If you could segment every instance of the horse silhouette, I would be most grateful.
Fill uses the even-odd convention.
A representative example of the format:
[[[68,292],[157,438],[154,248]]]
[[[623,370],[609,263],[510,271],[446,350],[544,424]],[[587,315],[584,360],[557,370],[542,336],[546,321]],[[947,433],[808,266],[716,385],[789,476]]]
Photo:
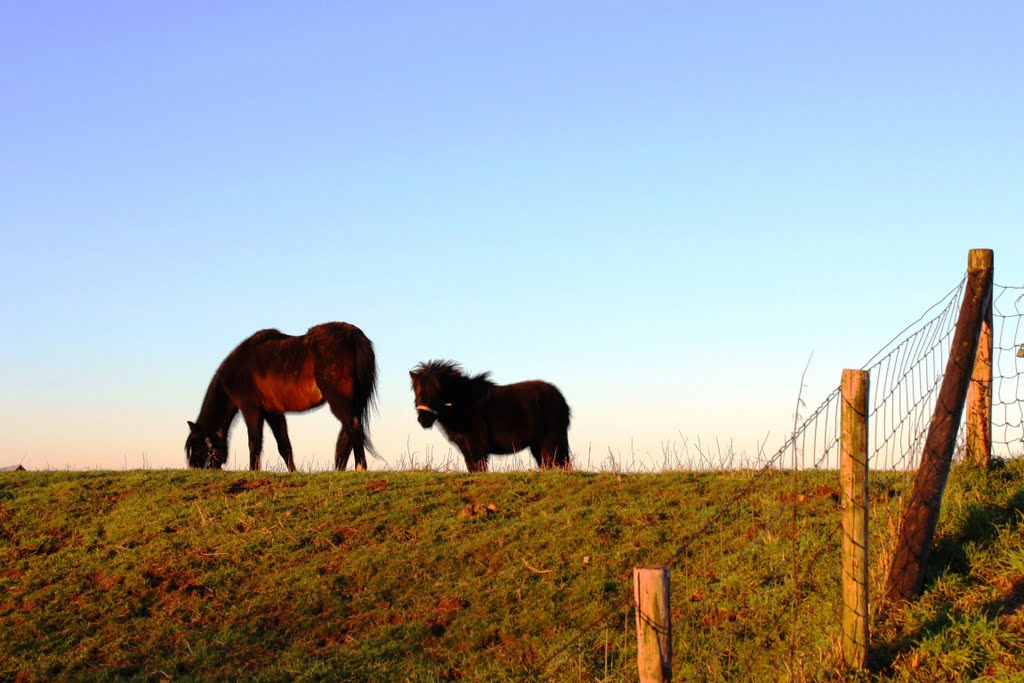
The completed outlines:
[[[288,470],[295,471],[292,447],[288,436],[285,413],[307,411],[326,403],[341,425],[335,449],[335,469],[345,470],[350,453],[354,450],[357,469],[366,469],[365,449],[373,450],[367,435],[367,414],[375,399],[377,369],[372,343],[358,327],[344,322],[331,322],[312,327],[302,336],[287,335],[275,329],[260,330],[242,342],[223,361],[210,382],[197,419],[188,423],[190,431],[185,445],[186,461],[191,468],[222,468],[228,458],[228,429],[239,412],[247,427],[251,470],[260,470],[264,421],[269,425]]]
[[[567,435],[572,412],[558,388],[546,381],[534,380],[505,385],[494,384],[487,372],[472,376],[467,376],[457,362],[442,360],[434,360],[417,365],[410,373],[419,424],[426,430],[438,422],[446,436],[462,452],[469,472],[487,471],[488,455],[512,454],[527,447],[540,468],[572,468]]]

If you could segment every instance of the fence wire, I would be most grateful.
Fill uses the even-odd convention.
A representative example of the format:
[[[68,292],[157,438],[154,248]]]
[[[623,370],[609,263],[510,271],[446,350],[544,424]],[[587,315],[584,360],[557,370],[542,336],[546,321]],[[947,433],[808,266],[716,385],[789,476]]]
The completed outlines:
[[[1024,452],[1024,379],[1024,286],[1005,286],[995,285],[993,293],[993,331],[992,446],[993,456],[1008,458],[1021,456]]]
[[[913,472],[920,461],[928,428],[945,372],[960,306],[967,280],[965,276],[947,295],[922,315],[918,322],[905,329],[862,368],[869,371],[870,393],[869,431],[869,463],[872,468]]]
[[[673,568],[672,603],[676,675],[680,680],[756,680],[767,677],[797,679],[835,664],[840,630],[840,533],[836,533],[840,494],[837,475],[832,485],[807,475],[813,470],[839,470],[841,392],[837,387],[790,435],[776,453],[762,458],[756,469],[737,472],[734,493],[715,510],[702,510],[702,522],[660,561]],[[879,536],[891,533],[901,507],[891,492],[907,489],[918,464],[944,375],[967,276],[861,366],[869,372],[869,464],[880,484],[873,490],[871,529],[872,583],[880,583]],[[1019,457],[1024,451],[1024,287],[993,287],[993,451],[997,457]],[[556,648],[528,678],[547,679],[567,666],[604,647],[606,680],[628,680],[635,675],[635,642],[621,637],[618,678],[607,672],[609,633],[620,633],[632,623],[632,595],[600,612],[574,636]],[[758,612],[736,609],[752,585],[758,586]],[[825,633],[810,615],[832,612],[834,631]],[[739,523],[747,527],[744,538],[717,532]],[[820,514],[822,500],[832,503],[836,515]],[[816,570],[822,563],[835,566],[830,573]],[[787,552],[778,552],[779,543],[788,545]],[[770,620],[768,626],[754,620]]]

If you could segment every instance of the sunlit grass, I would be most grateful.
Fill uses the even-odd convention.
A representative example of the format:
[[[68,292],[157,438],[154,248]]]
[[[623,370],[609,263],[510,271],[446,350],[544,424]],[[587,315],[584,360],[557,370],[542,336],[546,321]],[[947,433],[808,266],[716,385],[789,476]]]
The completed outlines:
[[[635,637],[630,603],[632,566],[671,561],[675,668],[677,680],[859,680],[839,665],[838,476],[828,471],[799,473],[796,493],[790,472],[741,470],[639,474],[618,471],[450,473],[440,459],[417,471],[302,474],[168,471],[11,473],[0,476],[0,679],[69,679],[438,680],[635,680]],[[877,680],[1007,680],[1023,675],[1024,467],[1012,460],[987,475],[954,468],[925,595],[920,602],[875,617],[870,678]],[[905,477],[889,473],[872,476],[872,553],[878,563]],[[738,503],[725,510],[724,502],[741,493]]]

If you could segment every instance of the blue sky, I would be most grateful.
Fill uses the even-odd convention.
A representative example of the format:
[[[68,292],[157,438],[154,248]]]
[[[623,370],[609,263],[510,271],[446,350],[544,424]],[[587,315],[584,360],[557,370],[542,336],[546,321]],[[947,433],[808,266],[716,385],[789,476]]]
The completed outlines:
[[[997,283],[1024,281],[1024,131],[1022,6],[1017,3],[487,3],[39,3],[6,3],[0,10],[0,206],[1,250],[0,463],[37,468],[180,467],[186,428],[219,361],[241,339],[266,326],[297,334],[319,321],[344,320],[360,326],[377,345],[380,409],[370,428],[387,467],[411,452],[443,458],[450,448],[439,433],[417,426],[406,372],[422,359],[452,358],[503,383],[538,377],[559,384],[575,412],[571,446],[596,464],[611,453],[657,453],[669,441],[729,442],[751,454],[766,435],[773,451],[790,425],[804,367],[813,352],[803,399],[813,405],[837,384],[842,367],[857,367],[961,278],[970,247],[995,249]],[[289,420],[298,460],[311,470],[329,467],[337,425],[325,410]],[[245,462],[244,431],[235,430],[234,467]],[[267,465],[281,465],[268,431]]]

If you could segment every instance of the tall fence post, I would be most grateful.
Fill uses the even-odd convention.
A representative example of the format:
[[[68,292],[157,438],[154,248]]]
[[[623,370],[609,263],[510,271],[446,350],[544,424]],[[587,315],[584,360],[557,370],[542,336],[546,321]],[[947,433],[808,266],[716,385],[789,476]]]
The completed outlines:
[[[668,567],[635,567],[634,572],[634,594],[636,609],[636,619],[638,650],[639,683],[669,683],[672,679],[672,660],[670,594],[670,576]]]
[[[849,667],[859,670],[865,669],[869,641],[868,582],[868,439],[869,377],[867,371],[845,369],[842,374],[841,391],[842,398],[840,418],[841,422],[840,467],[842,495],[842,566],[843,624],[842,651],[844,660]]]
[[[942,499],[951,464],[957,431],[961,420],[982,326],[992,293],[991,250],[971,250],[966,287],[951,345],[949,357],[926,439],[911,498],[901,521],[897,543],[886,584],[885,600],[912,599],[919,595],[923,586],[924,571],[930,554]]]
[[[968,461],[979,466],[988,467],[991,459],[992,441],[991,429],[992,421],[992,379],[993,323],[992,280],[989,284],[988,302],[984,312],[967,398],[967,419],[966,456]],[[994,272],[994,259],[992,250],[973,250],[969,259],[969,268],[975,270],[988,270]]]

